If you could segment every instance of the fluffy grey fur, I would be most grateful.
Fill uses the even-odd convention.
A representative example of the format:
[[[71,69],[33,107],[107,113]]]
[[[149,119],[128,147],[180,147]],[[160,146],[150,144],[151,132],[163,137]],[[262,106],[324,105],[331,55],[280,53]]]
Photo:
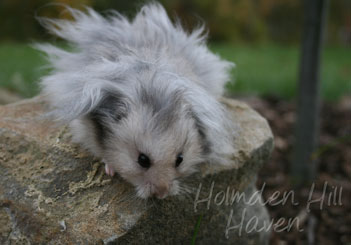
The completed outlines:
[[[193,173],[200,162],[228,165],[233,152],[232,141],[232,129],[225,110],[217,100],[223,93],[224,84],[229,80],[229,71],[233,64],[222,60],[206,48],[203,26],[187,34],[178,23],[172,23],[161,5],[155,3],[144,6],[132,21],[114,11],[104,17],[89,8],[84,12],[68,8],[75,21],[46,19],[40,19],[44,26],[52,33],[70,42],[76,51],[70,52],[48,44],[37,45],[38,48],[46,53],[54,71],[42,79],[42,91],[47,97],[56,119],[62,122],[70,123],[74,140],[80,143],[106,162],[106,172],[112,175],[115,171],[136,187],[138,196],[146,198],[154,194],[160,198],[178,193],[181,189],[180,179]],[[142,153],[149,157],[151,164],[149,168],[141,167],[138,163],[138,156]],[[183,162],[176,168],[175,163],[178,154],[183,154]]]

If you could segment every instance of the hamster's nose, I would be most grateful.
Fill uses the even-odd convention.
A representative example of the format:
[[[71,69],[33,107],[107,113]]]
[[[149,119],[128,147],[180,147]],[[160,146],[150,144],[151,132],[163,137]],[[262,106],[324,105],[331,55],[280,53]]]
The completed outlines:
[[[154,193],[157,198],[162,199],[166,197],[169,191],[169,186],[166,184],[161,185],[155,186],[155,191]]]

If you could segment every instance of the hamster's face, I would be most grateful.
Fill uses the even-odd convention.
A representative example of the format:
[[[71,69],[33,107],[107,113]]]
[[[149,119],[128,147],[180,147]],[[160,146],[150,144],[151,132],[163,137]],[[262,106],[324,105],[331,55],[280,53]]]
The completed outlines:
[[[196,122],[192,116],[179,108],[168,108],[171,110],[162,110],[156,113],[149,108],[144,106],[140,107],[131,108],[128,115],[116,123],[109,125],[111,131],[109,135],[105,140],[104,159],[117,173],[136,187],[137,195],[142,198],[147,198],[153,196],[160,198],[165,198],[166,196],[178,194],[182,188],[180,179],[195,172],[198,164],[204,161],[204,145],[203,138],[197,127]]]

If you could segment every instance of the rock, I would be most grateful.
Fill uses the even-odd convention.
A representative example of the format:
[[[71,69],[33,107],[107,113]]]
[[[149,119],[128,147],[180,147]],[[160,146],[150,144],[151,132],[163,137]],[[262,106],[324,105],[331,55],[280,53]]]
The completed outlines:
[[[70,142],[70,134],[65,126],[57,126],[45,117],[46,105],[41,96],[0,107],[0,244],[105,244],[131,244],[144,243],[149,244],[190,243],[193,239],[202,244],[222,243],[241,244],[263,244],[268,242],[269,229],[257,230],[270,221],[265,207],[260,203],[261,193],[255,188],[255,177],[258,170],[268,158],[273,147],[273,137],[266,120],[243,103],[228,99],[222,101],[230,110],[238,125],[238,134],[235,142],[237,151],[234,156],[232,169],[214,169],[204,164],[199,173],[187,179],[189,193],[160,200],[155,199],[141,200],[135,198],[133,187],[117,176],[111,178],[105,175],[103,165],[100,161]],[[239,198],[240,192],[246,200]],[[250,196],[253,201],[249,202]]]

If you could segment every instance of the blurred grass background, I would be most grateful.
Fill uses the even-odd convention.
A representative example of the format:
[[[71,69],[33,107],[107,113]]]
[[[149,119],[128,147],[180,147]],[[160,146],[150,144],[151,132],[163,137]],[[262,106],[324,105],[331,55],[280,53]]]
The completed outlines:
[[[179,0],[170,1],[160,0],[172,16],[178,15],[188,30],[202,22],[206,23],[210,34],[209,45],[211,49],[222,57],[234,62],[236,66],[232,73],[234,83],[228,83],[228,94],[263,95],[271,95],[291,99],[295,97],[300,55],[300,42],[302,26],[302,0],[269,0],[264,1],[248,0],[195,0],[191,1]],[[46,63],[42,54],[30,47],[30,43],[37,41],[42,42],[61,42],[55,38],[51,37],[35,20],[35,16],[43,16],[55,18],[70,18],[64,10],[62,3],[79,9],[88,4],[101,12],[112,8],[130,16],[146,1],[78,0],[73,1],[61,0],[30,0],[26,1],[12,0],[1,0],[0,5],[0,21],[1,25],[0,42],[0,86],[25,97],[31,97],[38,93],[38,79],[48,71],[42,68]],[[325,100],[334,101],[346,94],[351,94],[351,0],[333,0],[330,5],[325,48],[322,57],[321,79],[322,85],[322,95]]]

